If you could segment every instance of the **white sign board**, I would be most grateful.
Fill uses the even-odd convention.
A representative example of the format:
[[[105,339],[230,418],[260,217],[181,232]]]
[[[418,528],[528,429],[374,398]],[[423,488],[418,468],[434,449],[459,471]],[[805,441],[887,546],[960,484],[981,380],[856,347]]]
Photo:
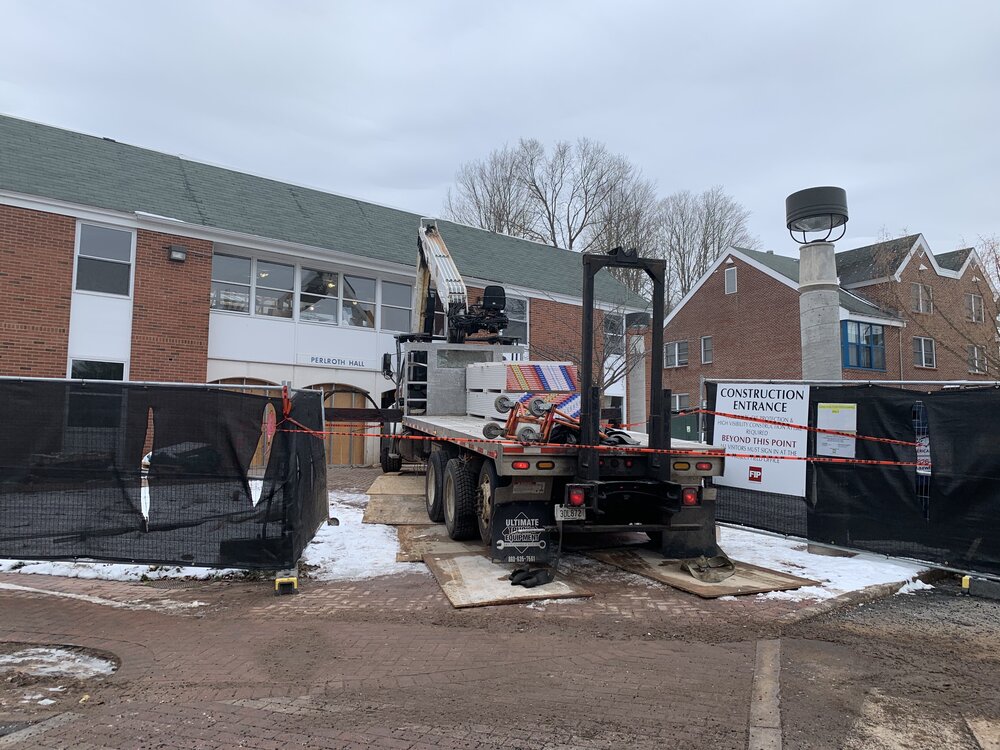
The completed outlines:
[[[805,458],[807,454],[807,430],[716,415],[714,431],[714,445],[726,449],[725,474],[714,481],[720,485],[791,495],[805,496],[806,460],[786,460],[782,457]],[[809,387],[805,385],[740,383],[718,383],[715,412],[751,417],[784,424],[806,425],[808,417]],[[754,458],[732,458],[728,454],[752,454]]]
[[[856,434],[857,428],[857,405],[849,403],[818,403],[817,408],[817,428],[847,433]],[[846,458],[855,458],[856,442],[855,438],[844,435],[835,435],[818,432],[816,438],[816,455]]]

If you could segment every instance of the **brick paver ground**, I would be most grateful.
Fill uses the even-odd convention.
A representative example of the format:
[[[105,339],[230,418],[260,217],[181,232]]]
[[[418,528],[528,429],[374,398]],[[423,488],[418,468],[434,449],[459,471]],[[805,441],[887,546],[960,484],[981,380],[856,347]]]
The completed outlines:
[[[782,634],[781,621],[806,605],[751,597],[730,601],[703,600],[572,555],[565,570],[584,579],[595,595],[589,599],[454,611],[430,576],[415,565],[412,573],[353,582],[302,581],[300,595],[275,598],[268,580],[130,583],[0,573],[0,648],[15,643],[72,645],[111,655],[121,664],[116,674],[103,681],[69,685],[49,707],[0,705],[0,748],[236,748],[542,748],[745,748],[756,640]],[[863,693],[858,687],[904,671],[897,656],[859,655],[861,647],[816,652],[810,640],[788,647],[798,663],[785,705],[797,738],[808,734],[813,716],[828,710],[833,697],[857,712]],[[845,713],[813,744],[799,746],[839,748],[852,725]],[[364,490],[372,479],[364,471],[331,475],[332,488]],[[23,727],[30,719],[36,732],[11,745],[3,727]],[[0,681],[0,695],[14,695],[20,687]],[[843,695],[831,694],[825,685],[832,674]],[[822,631],[821,640],[839,637],[839,630]]]
[[[363,583],[304,583],[302,595],[272,598],[265,583],[206,582],[164,586],[3,575],[0,582],[84,597],[70,598],[33,591],[0,589],[0,642],[73,644],[116,655],[122,666],[112,678],[87,688],[91,696],[84,704],[54,705],[51,713],[71,711],[76,718],[30,739],[29,747],[192,748],[363,747],[410,748],[690,746],[737,747],[745,744],[746,710],[753,665],[753,641],[697,644],[653,638],[596,637],[592,630],[561,625],[586,615],[564,613],[593,603],[561,604],[542,612],[522,606],[498,608],[468,614],[452,610],[429,577],[420,574]],[[633,619],[671,620],[677,613],[634,604],[590,611],[609,628],[626,610]],[[205,606],[182,608],[176,604],[198,600]]]

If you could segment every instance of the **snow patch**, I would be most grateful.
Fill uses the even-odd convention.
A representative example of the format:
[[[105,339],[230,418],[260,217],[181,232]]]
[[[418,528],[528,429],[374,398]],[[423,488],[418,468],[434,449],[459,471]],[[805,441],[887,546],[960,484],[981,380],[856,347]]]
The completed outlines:
[[[418,572],[429,573],[423,563],[397,563],[398,540],[395,528],[387,525],[362,523],[363,509],[367,503],[366,494],[335,491],[329,494],[329,514],[339,520],[339,526],[323,525],[301,557],[305,564],[316,567],[309,575],[320,580],[358,580],[387,575]]]
[[[918,579],[915,579],[903,585],[896,593],[906,595],[912,595],[919,591],[934,589],[934,586]]]
[[[87,679],[109,675],[116,671],[117,665],[111,660],[93,656],[69,649],[54,647],[32,647],[5,654],[0,654],[0,673],[15,671],[41,677],[56,676],[67,676],[79,679]],[[24,696],[30,700],[43,699],[42,694]]]
[[[873,585],[913,580],[925,568],[917,564],[861,551],[853,557],[836,557],[809,553],[804,546],[804,540],[796,538],[783,538],[754,532],[746,529],[720,526],[720,546],[731,559],[818,581],[821,585],[804,587],[796,590],[758,594],[759,598],[795,601],[828,599]]]

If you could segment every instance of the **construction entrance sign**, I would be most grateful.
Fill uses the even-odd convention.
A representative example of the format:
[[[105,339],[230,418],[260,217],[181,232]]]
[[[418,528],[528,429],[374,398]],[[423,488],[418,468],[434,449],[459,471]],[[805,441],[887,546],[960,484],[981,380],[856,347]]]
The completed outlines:
[[[714,481],[720,485],[790,495],[805,496],[806,461],[787,459],[807,457],[807,432],[809,385],[753,383],[718,383],[715,409],[714,446],[725,448],[727,455],[724,474]],[[729,454],[752,454],[754,458],[739,458]],[[749,417],[757,421],[740,418]]]

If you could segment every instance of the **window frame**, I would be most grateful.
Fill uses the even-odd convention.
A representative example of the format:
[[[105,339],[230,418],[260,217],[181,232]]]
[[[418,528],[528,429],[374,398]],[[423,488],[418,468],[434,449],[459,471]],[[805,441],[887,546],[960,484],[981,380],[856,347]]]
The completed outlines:
[[[725,268],[724,273],[724,291],[726,295],[738,293],[738,268],[734,264]],[[730,271],[732,271],[732,289],[730,292]]]
[[[970,374],[987,374],[989,370],[989,363],[986,354],[986,347],[972,344],[967,346],[967,358],[968,370]]]
[[[965,293],[967,321],[977,324],[985,322],[985,308],[984,299],[982,295],[975,293]],[[978,318],[976,307],[976,299],[978,299]]]
[[[342,304],[341,294],[343,273],[338,270],[325,270],[308,266],[304,264],[297,264],[296,283],[298,287],[296,291],[296,322],[328,326],[339,326],[342,312],[341,308]],[[316,319],[302,316],[303,295],[334,301],[335,318],[333,321]],[[302,288],[303,274],[307,272],[335,275],[337,279],[336,284],[336,294],[332,295],[326,294],[318,294],[311,292],[304,292]]]
[[[664,344],[664,369],[672,369],[689,366],[690,361],[690,349],[688,339],[669,341]],[[670,347],[673,347],[674,360],[675,364],[668,364],[670,357],[668,351]],[[680,362],[680,345],[683,344],[685,349],[685,358],[683,362]]]
[[[709,335],[700,337],[700,344],[701,364],[712,364],[714,361],[714,341],[713,336]],[[709,342],[709,357],[706,361],[705,354],[706,346],[705,348],[706,341]]]
[[[345,267],[333,267],[311,262],[255,256],[250,250],[240,254],[240,248],[226,247],[222,249],[213,248],[212,258],[219,255],[250,262],[249,285],[217,279],[211,273],[210,284],[231,284],[237,286],[247,286],[248,305],[246,310],[234,310],[210,306],[210,314],[229,314],[274,321],[290,321],[296,324],[316,325],[366,331],[391,335],[410,332],[382,328],[382,307],[409,311],[411,329],[413,324],[414,305],[413,300],[414,280],[391,277],[385,278],[378,274],[368,275],[364,270],[360,271]],[[292,315],[288,317],[262,315],[256,312],[258,263],[292,267]],[[345,293],[346,277],[352,277],[372,282],[374,286],[373,301],[358,299],[359,303],[374,306],[373,326],[355,326],[347,322],[343,312],[343,305],[348,298]],[[334,300],[337,313],[336,321],[316,320],[301,316],[302,295]],[[336,296],[303,292],[302,275],[306,271],[335,275],[337,279]],[[385,283],[410,287],[410,304],[408,308],[393,304],[384,304],[382,290]],[[289,290],[271,286],[260,286],[260,289],[272,292],[288,292]]]
[[[918,282],[911,282],[911,312],[919,314],[933,314],[934,310],[933,289],[931,285]],[[924,298],[923,291],[926,290],[926,300]],[[926,301],[926,310],[924,309]]]
[[[671,411],[676,413],[684,409],[690,409],[690,393],[671,393]],[[683,397],[687,403],[681,407],[680,400]]]
[[[622,313],[617,313],[610,311],[602,311],[602,350],[605,357],[624,357],[626,353],[625,338],[625,315]],[[609,332],[607,324],[610,317],[612,319],[617,318],[620,323],[617,331]],[[614,349],[609,349],[608,340],[613,337],[612,343],[615,344]]]
[[[914,359],[913,366],[922,369],[936,369],[936,343],[934,339],[929,337],[923,337],[913,336],[913,354],[915,358],[917,356],[916,345],[918,341],[923,342],[920,347],[921,363],[926,362],[928,350],[927,351],[926,342],[930,342],[930,352],[932,364],[918,364]]]
[[[841,325],[841,365],[843,369],[852,369],[885,372],[886,366],[885,326],[878,324],[861,321],[849,320],[842,320]],[[873,338],[874,329],[879,329],[882,343],[880,347],[872,343],[864,343],[863,327],[871,328],[869,340]],[[862,351],[867,352],[871,366],[863,365]],[[857,341],[851,342],[849,333],[851,327],[855,327]],[[858,364],[850,364],[850,355],[854,350]],[[880,351],[882,367],[876,366],[877,358],[875,354]]]
[[[377,326],[377,330],[392,333],[408,333],[412,331],[413,325],[413,297],[415,284],[407,284],[402,282],[385,279],[378,279],[377,298],[378,298],[377,307],[378,313]],[[409,287],[409,307],[403,307],[393,304],[387,304],[384,300],[384,284],[392,284],[398,286],[405,286]],[[408,327],[404,330],[394,329],[388,329],[383,326],[383,312],[385,308],[396,310],[406,310],[408,313]]]
[[[75,228],[74,253],[71,293],[77,293],[97,296],[121,300],[132,300],[134,293],[134,284],[137,237],[137,230],[131,227],[81,219],[77,219]],[[129,290],[127,294],[122,294],[77,288],[78,280],[79,261],[81,257],[96,261],[126,265],[126,261],[104,258],[97,256],[81,254],[82,229],[84,225],[124,232],[130,234],[130,255],[127,264],[129,268]]]
[[[69,355],[67,359],[66,378],[73,380],[85,380],[89,382],[127,382],[129,377],[129,361],[125,360],[91,356],[77,356]],[[73,378],[72,370],[74,362],[91,362],[105,364],[122,365],[122,378],[119,380],[98,380],[82,378]]]
[[[296,320],[297,304],[299,297],[297,288],[299,284],[297,277],[300,265],[296,263],[291,264],[268,260],[254,259],[252,264],[253,310],[253,317],[270,320]],[[292,302],[289,306],[289,315],[267,315],[258,312],[258,304],[259,290],[269,292],[290,293]],[[275,266],[287,267],[291,269],[291,288],[263,285],[259,283],[259,262]]]
[[[505,311],[508,316],[508,322],[524,323],[525,329],[525,338],[519,341],[518,346],[530,347],[530,298],[522,295],[506,294],[508,305]],[[509,302],[513,299],[525,302],[525,308],[524,319],[511,317],[509,309]],[[502,330],[502,335],[509,335],[509,327]]]

